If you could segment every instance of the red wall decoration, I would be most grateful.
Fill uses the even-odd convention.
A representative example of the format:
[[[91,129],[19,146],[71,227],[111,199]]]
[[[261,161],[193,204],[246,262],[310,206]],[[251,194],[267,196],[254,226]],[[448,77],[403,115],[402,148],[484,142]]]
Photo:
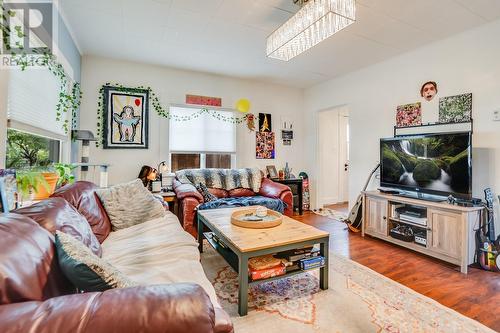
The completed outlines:
[[[195,95],[188,95],[190,94],[186,95],[186,104],[193,104],[198,105],[213,106],[220,107],[222,104],[222,99],[217,97],[211,97]]]

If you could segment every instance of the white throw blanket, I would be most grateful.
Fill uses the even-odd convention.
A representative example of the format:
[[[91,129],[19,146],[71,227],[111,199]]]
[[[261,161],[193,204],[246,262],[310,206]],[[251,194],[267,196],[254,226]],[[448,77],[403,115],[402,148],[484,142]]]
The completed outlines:
[[[108,261],[132,280],[140,285],[150,285],[170,283],[197,283],[206,291],[215,307],[220,307],[213,287],[207,278],[200,263],[200,257],[197,243],[192,236],[183,230],[176,216],[167,211],[165,217],[132,226],[128,228],[112,232],[102,245],[103,253],[102,257]]]

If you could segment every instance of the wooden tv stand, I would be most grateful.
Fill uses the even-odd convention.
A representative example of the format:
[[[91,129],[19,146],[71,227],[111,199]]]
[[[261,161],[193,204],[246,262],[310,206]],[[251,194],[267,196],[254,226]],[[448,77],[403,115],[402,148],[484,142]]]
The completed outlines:
[[[434,202],[385,194],[378,191],[364,191],[363,196],[363,215],[362,236],[369,235],[413,250],[460,266],[462,273],[467,274],[468,265],[474,263],[475,245],[474,229],[477,229],[482,218],[483,207],[463,207],[441,202]],[[408,225],[427,237],[427,245],[421,245],[414,242],[408,242],[394,238],[390,234],[390,230],[397,224]],[[427,218],[427,226],[422,226],[416,223],[401,221],[395,208],[405,205],[414,205],[426,210]]]

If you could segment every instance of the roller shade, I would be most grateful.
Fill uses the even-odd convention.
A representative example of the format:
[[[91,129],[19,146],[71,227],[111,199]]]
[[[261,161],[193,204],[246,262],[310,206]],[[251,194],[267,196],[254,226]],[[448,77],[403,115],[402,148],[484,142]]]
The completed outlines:
[[[222,153],[236,153],[236,126],[232,123],[219,120],[206,113],[204,113],[195,119],[184,121],[180,121],[170,120],[169,133],[169,143],[171,152]],[[170,107],[170,111],[172,115],[184,116],[199,112],[202,108],[180,107]],[[233,112],[229,111],[215,110],[225,116],[233,116]]]
[[[9,73],[8,100],[8,119],[15,123],[19,123],[43,130],[58,136],[66,136],[63,127],[64,119],[68,119],[69,114],[63,114],[61,121],[56,121],[56,105],[58,104],[60,88],[60,80],[46,68],[33,68],[28,67],[24,72],[19,69],[11,69]]]

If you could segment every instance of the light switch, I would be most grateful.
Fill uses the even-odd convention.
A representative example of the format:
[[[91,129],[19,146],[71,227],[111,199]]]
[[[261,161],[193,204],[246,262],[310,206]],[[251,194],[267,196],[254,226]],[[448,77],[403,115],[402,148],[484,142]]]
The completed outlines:
[[[493,111],[493,121],[500,121],[500,109]]]

